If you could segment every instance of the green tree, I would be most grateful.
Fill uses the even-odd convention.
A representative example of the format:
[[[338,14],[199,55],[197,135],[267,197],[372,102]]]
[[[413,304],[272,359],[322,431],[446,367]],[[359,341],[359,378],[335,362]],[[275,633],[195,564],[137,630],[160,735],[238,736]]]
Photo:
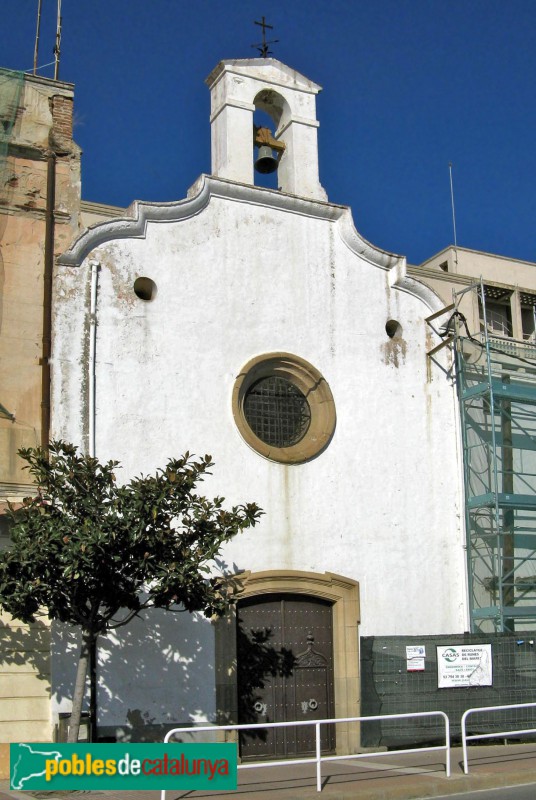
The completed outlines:
[[[77,741],[90,653],[98,636],[128,623],[143,610],[153,608],[202,613],[207,617],[222,614],[233,600],[233,583],[213,571],[222,545],[244,529],[256,524],[262,511],[254,503],[223,509],[223,497],[210,500],[196,493],[196,486],[214,463],[208,455],[195,461],[188,453],[178,459],[171,459],[152,476],[134,478],[124,485],[116,482],[117,461],[102,464],[96,459],[79,453],[75,446],[59,441],[51,443],[48,453],[40,448],[19,451],[37,485],[37,496],[26,499],[19,510],[9,509],[12,544],[0,557],[0,606],[17,619],[29,624],[41,615],[80,627],[82,640],[74,690],[69,741]]]

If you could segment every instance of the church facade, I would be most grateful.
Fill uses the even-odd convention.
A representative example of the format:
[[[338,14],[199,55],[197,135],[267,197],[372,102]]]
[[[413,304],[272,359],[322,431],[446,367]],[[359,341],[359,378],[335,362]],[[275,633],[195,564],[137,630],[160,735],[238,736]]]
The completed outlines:
[[[54,283],[52,391],[52,435],[73,442],[102,460],[119,459],[126,477],[151,471],[182,452],[211,453],[216,463],[204,492],[225,497],[228,505],[255,500],[265,512],[259,525],[228,544],[224,552],[225,572],[240,576],[243,590],[237,609],[216,624],[195,616],[153,613],[99,644],[99,733],[112,736],[141,728],[155,730],[204,721],[253,721],[359,715],[359,635],[460,633],[468,629],[462,486],[457,399],[447,349],[436,356],[445,369],[436,369],[426,354],[442,341],[425,320],[445,305],[436,293],[407,270],[405,259],[372,246],[355,230],[350,209],[328,199],[319,179],[315,98],[321,87],[273,58],[222,61],[207,79],[211,95],[212,175],[202,175],[181,201],[164,204],[135,202],[123,216],[89,227],[60,258]],[[58,629],[54,634],[52,693],[55,713],[68,710],[66,685],[73,671],[64,659],[69,636]],[[275,652],[292,651],[295,668],[262,686],[249,667],[260,645]],[[306,752],[307,741],[244,743],[245,755]],[[255,156],[278,178],[273,188],[255,184]],[[353,747],[357,734],[350,729],[337,733],[337,750]],[[259,110],[271,120],[273,131],[253,125]]]

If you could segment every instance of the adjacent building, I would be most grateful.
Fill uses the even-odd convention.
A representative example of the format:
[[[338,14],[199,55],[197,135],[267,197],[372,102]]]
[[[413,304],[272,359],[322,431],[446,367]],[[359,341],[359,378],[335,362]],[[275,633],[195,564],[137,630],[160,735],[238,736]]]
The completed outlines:
[[[72,136],[73,85],[0,68],[0,306],[0,540],[4,547],[8,539],[7,520],[4,514],[8,502],[16,505],[35,490],[18,454],[20,448],[34,447],[48,442],[50,433],[50,379],[52,282],[55,260],[69,245],[84,226],[118,213],[118,209],[82,203],[80,199],[80,151]],[[0,742],[47,739],[51,737],[50,684],[50,631],[47,623],[29,627],[2,617],[0,650],[2,659],[2,678],[0,690]]]
[[[464,481],[463,488],[467,555],[468,597],[470,630],[486,633],[533,630],[536,623],[536,344],[535,336],[536,264],[451,246],[409,272],[426,281],[446,303],[445,310],[428,321],[434,331],[440,323],[443,342],[428,353],[433,362],[444,345],[453,350],[461,422],[460,441]]]

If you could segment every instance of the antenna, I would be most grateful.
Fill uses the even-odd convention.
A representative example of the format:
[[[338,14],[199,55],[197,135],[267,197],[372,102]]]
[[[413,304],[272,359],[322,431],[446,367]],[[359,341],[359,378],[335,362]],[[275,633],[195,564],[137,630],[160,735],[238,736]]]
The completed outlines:
[[[457,247],[456,221],[455,216],[454,194],[453,190],[453,186],[452,169],[453,165],[452,162],[449,162],[450,189],[451,193],[452,218],[453,220],[454,244],[455,248]]]
[[[60,52],[61,36],[62,21],[61,12],[61,0],[58,0],[57,7],[57,21],[56,38],[55,45],[53,49],[54,59],[54,79],[58,81],[59,75]]]
[[[37,71],[38,55],[39,43],[41,18],[42,0],[38,0],[37,17],[36,34],[34,52],[33,73],[35,76]]]
[[[262,16],[262,22],[254,21],[254,24],[259,25],[262,29],[262,33],[263,39],[262,43],[256,44],[251,46],[259,50],[260,55],[264,58],[268,58],[268,55],[273,55],[272,51],[269,50],[268,45],[274,43],[278,43],[279,40],[266,41],[266,29],[273,30],[273,26],[270,25],[265,22],[265,18],[266,17]]]

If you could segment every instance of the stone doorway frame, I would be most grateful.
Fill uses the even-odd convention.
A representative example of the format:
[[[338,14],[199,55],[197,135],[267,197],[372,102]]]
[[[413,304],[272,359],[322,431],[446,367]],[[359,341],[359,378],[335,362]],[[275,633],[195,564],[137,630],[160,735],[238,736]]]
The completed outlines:
[[[266,594],[303,594],[328,600],[333,604],[333,652],[335,717],[343,718],[360,716],[359,623],[360,619],[359,585],[357,581],[332,573],[318,573],[286,570],[280,571],[271,570],[257,573],[245,572],[232,578],[239,588],[238,596],[240,600]],[[215,622],[217,724],[237,724],[237,697],[236,670],[237,664],[236,641],[236,609],[232,608],[225,616]],[[357,751],[360,745],[359,724],[343,723],[336,727],[337,755],[349,754]]]

